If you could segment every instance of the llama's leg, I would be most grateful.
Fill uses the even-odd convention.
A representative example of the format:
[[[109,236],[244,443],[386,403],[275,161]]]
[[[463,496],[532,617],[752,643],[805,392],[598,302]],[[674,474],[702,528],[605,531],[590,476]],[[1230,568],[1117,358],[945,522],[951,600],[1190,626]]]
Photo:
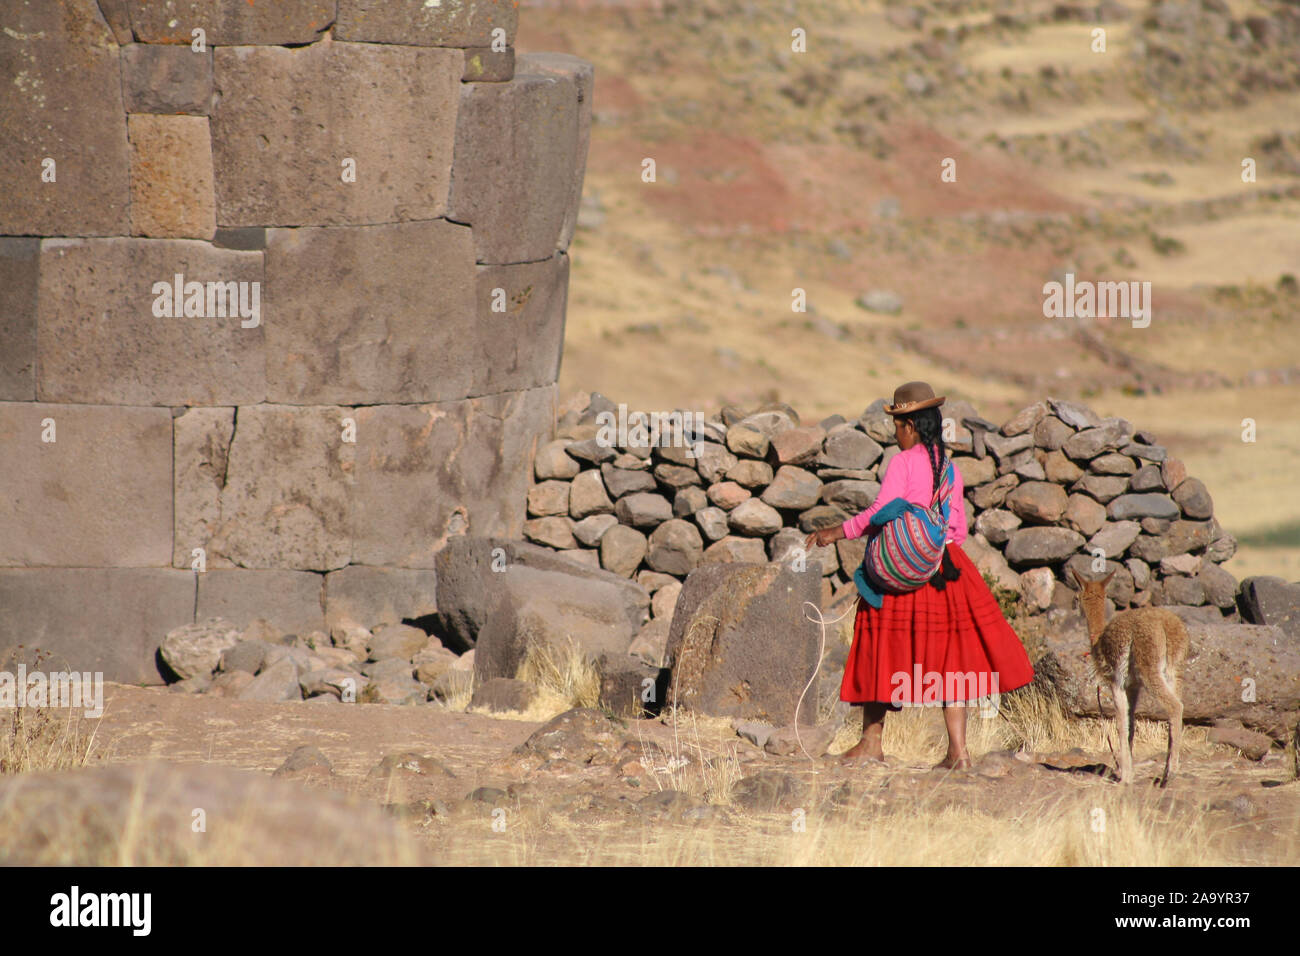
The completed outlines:
[[[1127,751],[1132,755],[1136,724],[1136,709],[1141,687],[1141,683],[1135,680],[1127,689],[1127,699],[1129,719],[1129,724],[1127,738]]]
[[[1176,675],[1171,675],[1162,667],[1159,687],[1153,689],[1165,710],[1168,721],[1168,747],[1165,771],[1162,785],[1167,782],[1171,773],[1177,773],[1179,769],[1179,753],[1181,744],[1183,707],[1178,690],[1178,683]]]
[[[1112,693],[1116,712],[1117,732],[1116,744],[1119,782],[1130,783],[1132,776],[1132,754],[1129,744],[1130,716],[1128,708],[1128,698],[1121,678],[1112,682]]]
[[[1181,689],[1179,685],[1179,674],[1173,673],[1171,682],[1172,696],[1175,707],[1170,709],[1170,760],[1171,772],[1177,773],[1179,771],[1181,738],[1183,727],[1183,714],[1184,710],[1181,698]]]

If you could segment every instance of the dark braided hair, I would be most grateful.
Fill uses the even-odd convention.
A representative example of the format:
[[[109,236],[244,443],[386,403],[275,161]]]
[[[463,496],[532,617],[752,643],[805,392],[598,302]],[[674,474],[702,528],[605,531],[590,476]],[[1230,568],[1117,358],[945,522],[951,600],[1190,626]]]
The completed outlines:
[[[946,456],[946,448],[942,433],[942,417],[939,407],[929,407],[901,417],[906,421],[910,421],[918,433],[919,440],[926,450],[931,465],[933,478],[933,490],[937,492],[943,474]]]
[[[938,491],[945,470],[947,454],[942,432],[944,427],[939,407],[930,407],[900,417],[906,421],[910,421],[917,432],[920,443],[924,446],[931,465],[933,478],[933,493]],[[930,584],[939,590],[944,590],[947,581],[956,581],[960,573],[951,560],[945,546],[941,568],[931,579]]]

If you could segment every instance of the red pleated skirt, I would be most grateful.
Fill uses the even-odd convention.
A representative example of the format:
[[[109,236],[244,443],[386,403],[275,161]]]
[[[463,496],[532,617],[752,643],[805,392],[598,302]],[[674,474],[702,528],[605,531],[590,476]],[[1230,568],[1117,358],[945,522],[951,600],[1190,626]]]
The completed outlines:
[[[1013,690],[1031,682],[1035,674],[1021,641],[1002,614],[996,600],[976,567],[960,546],[948,544],[948,552],[961,577],[941,591],[929,585],[905,594],[886,594],[878,611],[859,598],[852,644],[846,664],[840,697],[849,703],[882,702],[896,707],[973,700]]]

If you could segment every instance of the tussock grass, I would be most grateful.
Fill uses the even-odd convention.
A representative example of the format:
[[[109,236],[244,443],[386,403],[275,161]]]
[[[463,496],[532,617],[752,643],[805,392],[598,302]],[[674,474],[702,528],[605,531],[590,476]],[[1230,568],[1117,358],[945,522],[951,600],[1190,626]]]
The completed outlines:
[[[540,689],[568,702],[566,709],[574,707],[595,707],[599,701],[600,677],[593,663],[571,637],[564,645],[558,645],[547,642],[534,642],[529,645],[525,657],[516,674],[517,678],[537,685]]]
[[[546,721],[570,709],[599,706],[600,676],[594,664],[573,640],[569,639],[564,645],[558,645],[547,642],[533,642],[528,645],[524,659],[516,671],[516,679],[530,683],[537,688],[537,694],[525,711],[493,711],[492,717],[530,721]],[[464,712],[472,710],[469,705],[473,692],[472,684],[447,702],[447,709]],[[473,712],[488,712],[473,707]]]
[[[465,680],[457,682],[451,689],[450,694],[443,701],[445,709],[449,711],[462,713],[468,710],[476,685],[473,671],[469,671]]]
[[[98,723],[89,730],[85,724],[90,723],[78,710],[46,707],[17,707],[0,711],[0,774],[18,774],[54,770],[74,769],[89,764],[95,752],[95,740]]]
[[[661,719],[674,730],[671,745],[665,750],[649,746],[638,730],[642,764],[648,769],[657,790],[674,790],[695,796],[715,805],[731,804],[731,792],[735,783],[745,774],[738,757],[741,744],[735,737],[729,720],[703,717],[689,711],[670,705]],[[708,746],[702,741],[700,730],[703,722],[708,736],[725,741],[719,746]]]
[[[0,774],[16,774],[79,768],[88,764],[95,752],[95,742],[98,720],[85,718],[82,709],[51,706],[19,706],[11,708],[0,708]],[[18,654],[12,651],[0,663],[0,669],[11,672],[17,669]],[[50,658],[46,652],[38,649],[31,663],[33,671],[42,669]]]

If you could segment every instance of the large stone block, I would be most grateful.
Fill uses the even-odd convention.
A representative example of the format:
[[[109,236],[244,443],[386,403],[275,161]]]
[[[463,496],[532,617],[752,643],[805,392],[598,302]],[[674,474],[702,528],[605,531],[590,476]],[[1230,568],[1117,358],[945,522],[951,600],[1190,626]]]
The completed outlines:
[[[125,0],[136,40],[146,43],[191,44],[193,29],[203,28],[208,46],[230,46],[250,44],[306,44],[314,42],[335,20],[337,0],[280,0],[256,2],[229,0]]]
[[[527,570],[521,591],[528,591],[528,582],[569,577],[580,583],[591,583],[616,610],[616,628],[621,634],[625,626],[635,632],[649,619],[650,596],[643,586],[605,570],[588,567],[560,554],[516,540],[465,535],[452,538],[437,558],[439,618],[450,645],[474,648],[494,630],[506,627],[497,637],[497,650],[514,647],[508,621],[497,614],[517,579],[510,576],[514,571]],[[487,665],[488,677],[513,675],[511,651],[504,658],[492,653],[494,661]]]
[[[594,65],[575,55],[552,52],[539,52],[521,55],[515,65],[517,72],[554,75],[571,78],[576,88],[578,119],[578,139],[575,157],[575,166],[560,239],[560,248],[567,250],[574,234],[582,196],[586,165],[589,151],[594,89]]]
[[[470,394],[485,353],[475,318],[475,270],[470,229],[443,220],[362,227],[269,230],[266,267],[268,300],[277,320],[267,328],[268,400],[287,403],[372,404],[453,400]],[[514,347],[498,338],[496,349]]]
[[[261,405],[237,408],[234,436],[231,445],[217,528],[209,546],[209,553],[241,567],[307,570],[332,570],[348,565],[351,555],[351,487],[355,444],[343,441],[343,418],[355,416],[352,410],[338,407]],[[177,523],[188,525],[193,519],[187,516]]]
[[[173,420],[173,462],[174,510],[173,567],[193,569],[196,556],[193,549],[202,548],[206,552],[220,522],[222,492],[225,486],[231,441],[234,431],[235,408],[205,408],[190,408]],[[229,561],[218,555],[205,553],[204,562],[208,568],[229,565]]]
[[[284,632],[302,635],[326,628],[323,607],[324,577],[317,573],[269,569],[259,570],[233,569],[212,569],[197,575],[196,622],[216,617],[223,618],[242,630],[258,618],[264,618]]]
[[[37,395],[43,401],[176,406],[257,403],[266,395],[261,313],[262,254],[219,249],[197,240],[108,239],[44,240],[41,246],[37,338]],[[175,275],[183,275],[182,300],[205,316],[158,316],[162,305],[175,305]],[[259,324],[246,328],[240,314],[241,298]],[[169,290],[165,293],[153,291],[159,282]]]
[[[1300,640],[1300,583],[1287,583],[1284,579],[1274,576],[1249,576],[1241,582],[1238,602],[1243,618],[1253,624],[1276,626],[1296,640]]]
[[[603,570],[592,568],[534,546],[497,538],[457,536],[438,557],[440,619],[452,645],[474,646],[475,677],[481,682],[496,677],[513,677],[532,645],[548,645],[553,653],[566,654],[570,646],[592,662],[607,654],[615,658],[624,658],[638,629],[648,617],[649,595],[640,585]]]
[[[136,114],[128,117],[128,129],[131,146],[131,233],[135,235],[163,238],[188,238],[211,239],[216,230],[212,158],[207,117]]]
[[[413,406],[376,406],[356,409],[357,432],[352,557],[354,563],[419,568],[434,568],[434,557],[450,538],[464,533],[519,536],[523,528],[527,487],[536,447],[549,438],[553,427],[553,391],[549,388],[435,405]]]
[[[35,399],[36,339],[40,240],[33,238],[0,238],[0,400],[29,401]]]
[[[810,678],[814,679],[798,718],[805,723],[816,723],[817,681],[819,633],[816,625],[804,618],[804,601],[817,604],[820,598],[820,576],[793,572],[778,565],[706,564],[689,573],[675,608],[666,650],[673,670],[668,701],[713,716],[754,718],[779,726],[793,723],[799,697]]]
[[[99,10],[103,15],[119,45],[126,45],[133,42],[134,37],[130,22],[128,4],[132,0],[97,0]]]
[[[494,264],[549,259],[562,245],[567,213],[574,202],[574,179],[578,172],[579,114],[575,79],[563,75],[519,73],[508,83],[462,85],[455,137],[455,157],[448,217],[473,226],[477,262]]]
[[[194,574],[166,568],[77,568],[0,569],[0,658],[22,644],[18,658],[31,666],[37,649],[51,656],[41,667],[49,672],[66,668],[103,673],[105,679],[119,682],[160,684],[164,681],[155,663],[157,647],[170,629],[193,621],[195,594]]]
[[[130,44],[122,49],[122,82],[127,112],[155,114],[207,114],[211,104],[213,85],[211,47],[199,52],[188,46],[148,44]]]
[[[0,169],[0,235],[119,235],[127,233],[128,187],[128,151],[117,43],[93,0],[64,0],[55,2],[5,4],[0,42]],[[42,178],[46,171],[53,171],[53,182]]]
[[[557,253],[549,259],[534,263],[479,266],[477,280],[478,311],[474,337],[478,344],[472,394],[484,394],[551,384],[557,380],[561,363],[569,271],[569,257],[563,253]]]
[[[353,565],[325,575],[325,617],[328,626],[350,620],[368,629],[382,623],[399,623],[406,619],[422,617],[436,612],[436,571]]]
[[[222,47],[214,52],[214,85],[219,98],[212,114],[218,222],[221,226],[362,224],[435,219],[446,214],[463,53],[458,50],[322,42],[304,48]],[[344,181],[348,159],[355,162],[355,181]]]
[[[489,47],[465,48],[465,66],[461,82],[507,82],[513,78],[515,70],[515,52],[512,46],[499,51]]]
[[[467,47],[487,47],[498,39],[508,46],[513,46],[518,24],[518,4],[501,0],[459,0],[455,2],[431,3],[426,0],[339,0],[335,36],[340,40],[420,46]]]
[[[171,415],[167,409],[0,402],[0,567],[27,566],[115,567],[166,567],[171,562]],[[54,442],[42,441],[51,427]]]

